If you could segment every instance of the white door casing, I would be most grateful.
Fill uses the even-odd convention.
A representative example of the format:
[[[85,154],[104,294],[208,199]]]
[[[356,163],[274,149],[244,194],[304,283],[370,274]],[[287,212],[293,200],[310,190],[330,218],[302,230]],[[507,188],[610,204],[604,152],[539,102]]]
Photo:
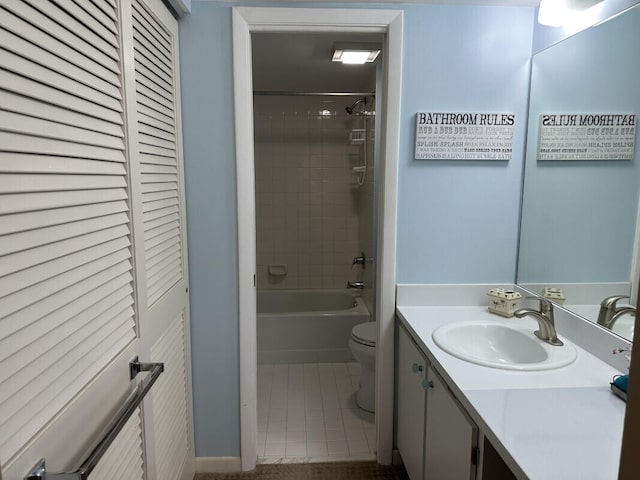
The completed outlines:
[[[232,11],[233,31],[234,95],[238,222],[239,282],[240,378],[241,460],[243,470],[254,469],[256,462],[257,410],[256,294],[255,288],[256,244],[253,133],[251,42],[250,35],[252,31],[291,32],[310,32],[315,31],[385,33],[384,58],[384,77],[382,95],[380,188],[378,208],[377,258],[378,262],[376,298],[379,328],[376,361],[376,403],[377,457],[380,464],[391,464],[393,429],[393,411],[395,280],[396,212],[402,60],[402,36],[403,14],[401,10],[277,8],[234,7]]]

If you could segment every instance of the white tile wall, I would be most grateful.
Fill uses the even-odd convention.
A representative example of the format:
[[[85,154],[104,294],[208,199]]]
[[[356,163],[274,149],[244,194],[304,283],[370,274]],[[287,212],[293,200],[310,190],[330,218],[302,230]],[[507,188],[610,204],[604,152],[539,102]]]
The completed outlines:
[[[354,459],[363,460],[375,460],[375,432],[374,415],[357,409],[354,395],[358,388],[360,367],[358,363],[258,365],[258,463],[295,462],[322,462]]]
[[[360,252],[358,239],[360,194],[351,167],[361,163],[362,146],[350,144],[349,134],[352,129],[364,127],[362,117],[348,116],[344,109],[357,97],[321,97],[255,96],[254,108],[256,187],[258,288],[344,288],[347,280],[355,280],[351,265],[352,258]],[[269,264],[288,264],[288,274],[283,277],[270,276],[267,269]]]

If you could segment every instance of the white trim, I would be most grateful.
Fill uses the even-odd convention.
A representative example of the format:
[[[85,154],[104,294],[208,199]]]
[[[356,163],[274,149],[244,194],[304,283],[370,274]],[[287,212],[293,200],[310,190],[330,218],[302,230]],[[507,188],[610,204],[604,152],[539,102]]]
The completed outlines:
[[[378,253],[377,305],[379,328],[379,337],[376,368],[376,399],[377,459],[380,464],[391,464],[393,436],[394,332],[393,328],[395,315],[397,180],[399,148],[402,57],[403,12],[398,10],[336,9],[233,7],[234,98],[235,110],[238,222],[239,282],[240,380],[240,414],[242,470],[252,470],[256,463],[257,413],[256,314],[254,278],[256,261],[254,183],[252,83],[250,31],[297,31],[301,32],[320,31],[382,33],[386,31],[385,79],[383,91],[384,113],[382,120],[382,155],[380,173],[381,183],[378,211]]]
[[[241,470],[241,461],[240,457],[195,457],[195,469],[196,473],[219,473],[236,472]]]
[[[239,283],[239,330],[240,406],[240,434],[242,470],[251,470],[255,468],[257,453],[257,349],[255,276],[256,260],[256,244],[254,167],[253,134],[252,75],[250,26],[237,9],[233,8],[232,12],[233,32],[233,51],[236,167],[237,187],[238,255]]]
[[[389,22],[386,41],[385,72],[385,80],[383,89],[384,115],[382,122],[382,157],[380,167],[381,188],[379,194],[378,223],[377,320],[379,324],[379,337],[376,358],[376,409],[377,457],[378,463],[388,465],[392,463],[393,440],[394,381],[394,334],[395,312],[396,256],[398,165],[399,150],[402,61],[403,19],[402,12],[397,13]]]

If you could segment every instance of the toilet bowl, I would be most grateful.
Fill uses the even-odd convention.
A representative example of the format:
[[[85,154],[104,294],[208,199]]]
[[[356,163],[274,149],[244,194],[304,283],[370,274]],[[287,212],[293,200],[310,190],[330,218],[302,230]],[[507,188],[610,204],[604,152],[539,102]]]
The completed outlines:
[[[356,403],[360,409],[370,412],[374,412],[375,408],[375,363],[377,332],[377,322],[366,322],[353,327],[349,342],[349,346],[352,353],[361,366],[360,387],[356,395]]]

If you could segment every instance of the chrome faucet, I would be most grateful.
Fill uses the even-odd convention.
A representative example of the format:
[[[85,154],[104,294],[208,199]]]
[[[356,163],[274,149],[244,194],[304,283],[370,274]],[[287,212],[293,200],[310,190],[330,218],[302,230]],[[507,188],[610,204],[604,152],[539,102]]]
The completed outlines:
[[[528,297],[526,298],[539,300],[539,311],[531,308],[522,308],[515,311],[514,314],[518,319],[528,315],[533,316],[537,321],[539,326],[539,330],[534,332],[535,336],[548,343],[555,346],[560,346],[564,345],[562,341],[558,339],[556,330],[555,329],[553,305],[549,300],[541,297]]]
[[[365,285],[364,286],[364,282],[360,281],[357,281],[353,282],[349,281],[347,283],[347,288],[364,289]]]
[[[629,298],[629,296],[621,295],[615,295],[613,296],[607,297],[602,301],[597,321],[597,323],[607,328],[611,329],[617,320],[625,314],[630,313],[635,314],[636,309],[632,306],[617,307],[616,302],[622,299]]]

